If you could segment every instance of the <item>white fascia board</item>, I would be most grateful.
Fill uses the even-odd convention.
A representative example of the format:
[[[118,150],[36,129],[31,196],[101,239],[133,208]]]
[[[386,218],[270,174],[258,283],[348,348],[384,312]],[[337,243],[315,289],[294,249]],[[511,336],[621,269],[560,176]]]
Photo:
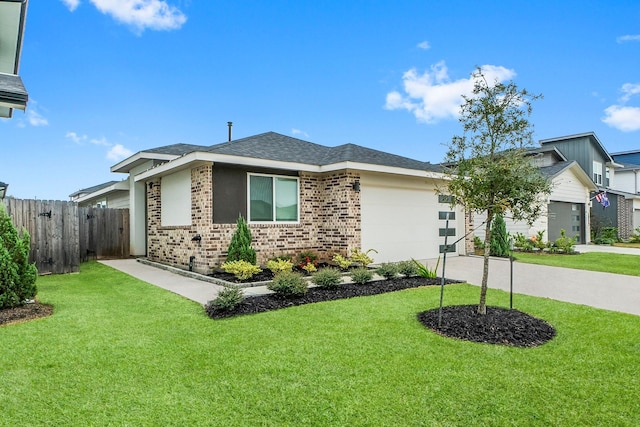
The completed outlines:
[[[142,161],[153,160],[170,161],[180,156],[168,154],[156,153],[150,153],[142,151],[144,152],[139,152],[118,163],[110,168],[111,172],[128,173],[131,168],[138,162]]]
[[[121,191],[129,191],[129,185],[128,180],[124,180],[117,183],[94,192],[78,197],[74,202],[80,203],[84,202],[88,200],[102,196],[112,192]]]
[[[207,163],[222,163],[246,166],[317,173],[330,172],[347,169],[387,173],[399,175],[445,179],[444,174],[440,173],[395,167],[353,162],[342,162],[323,166],[292,162],[271,160],[204,152],[193,152],[143,172],[134,177],[136,182],[173,173],[185,168]]]

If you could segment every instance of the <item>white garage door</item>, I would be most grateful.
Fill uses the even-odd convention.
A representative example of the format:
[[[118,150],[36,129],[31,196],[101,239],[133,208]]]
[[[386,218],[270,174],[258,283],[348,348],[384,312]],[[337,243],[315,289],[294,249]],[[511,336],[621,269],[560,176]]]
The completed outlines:
[[[413,258],[422,260],[437,258],[444,240],[439,230],[445,226],[445,220],[439,220],[439,210],[449,210],[447,205],[438,204],[438,198],[433,187],[427,184],[424,179],[397,178],[373,175],[361,177],[361,208],[362,222],[361,234],[363,250],[376,249],[379,254],[372,254],[376,263],[406,260]],[[456,228],[456,222],[452,221],[449,227]],[[449,237],[450,242],[458,237]]]

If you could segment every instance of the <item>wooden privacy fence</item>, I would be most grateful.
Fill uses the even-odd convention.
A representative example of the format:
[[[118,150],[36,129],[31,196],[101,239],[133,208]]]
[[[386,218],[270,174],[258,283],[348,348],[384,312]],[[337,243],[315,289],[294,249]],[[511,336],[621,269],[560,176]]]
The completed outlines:
[[[29,232],[31,239],[30,262],[35,262],[39,274],[59,274],[79,271],[79,263],[92,258],[127,258],[129,254],[129,210],[85,207],[79,207],[76,203],[62,201],[24,200],[11,198],[3,200],[16,228],[20,231],[23,227]]]

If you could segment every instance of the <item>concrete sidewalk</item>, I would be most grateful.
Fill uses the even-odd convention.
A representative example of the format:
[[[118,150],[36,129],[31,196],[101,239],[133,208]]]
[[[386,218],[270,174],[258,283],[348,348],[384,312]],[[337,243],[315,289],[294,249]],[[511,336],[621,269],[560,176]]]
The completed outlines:
[[[535,296],[633,314],[640,315],[640,277],[529,264],[514,262],[514,293]],[[215,298],[222,286],[192,278],[131,259],[124,260],[104,260],[99,262],[142,280],[203,304]],[[446,259],[446,278],[463,280],[474,285],[481,284],[483,264],[483,258],[474,256],[455,256]],[[509,291],[510,283],[510,260],[501,258],[490,258],[488,287]],[[254,295],[270,292],[263,286],[243,289],[246,295]],[[434,265],[436,260],[429,260],[428,265]],[[442,262],[438,273],[442,275]]]

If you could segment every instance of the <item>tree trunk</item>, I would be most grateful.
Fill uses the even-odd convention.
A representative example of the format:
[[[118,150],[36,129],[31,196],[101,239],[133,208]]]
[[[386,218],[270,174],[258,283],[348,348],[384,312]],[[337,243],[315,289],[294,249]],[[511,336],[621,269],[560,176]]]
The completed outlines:
[[[486,224],[485,241],[485,245],[483,261],[483,272],[482,279],[480,296],[480,300],[477,313],[481,315],[486,315],[486,295],[488,287],[489,259],[490,254],[491,230],[491,226],[493,218],[492,214],[488,213],[487,218]]]

